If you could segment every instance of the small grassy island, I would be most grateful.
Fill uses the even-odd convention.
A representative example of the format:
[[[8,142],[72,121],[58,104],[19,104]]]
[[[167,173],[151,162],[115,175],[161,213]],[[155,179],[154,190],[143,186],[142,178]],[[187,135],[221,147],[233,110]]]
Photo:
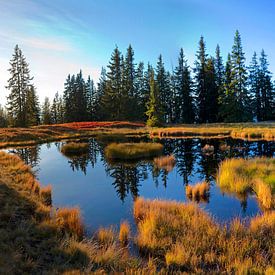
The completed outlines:
[[[87,151],[89,147],[89,145],[88,143],[71,142],[64,144],[61,148],[61,152],[65,155],[74,155],[85,154]]]
[[[163,145],[159,143],[149,143],[141,142],[139,143],[113,143],[109,145],[105,148],[105,153],[106,157],[110,159],[125,160],[134,160],[144,158],[152,158],[158,156],[162,153],[163,147]]]

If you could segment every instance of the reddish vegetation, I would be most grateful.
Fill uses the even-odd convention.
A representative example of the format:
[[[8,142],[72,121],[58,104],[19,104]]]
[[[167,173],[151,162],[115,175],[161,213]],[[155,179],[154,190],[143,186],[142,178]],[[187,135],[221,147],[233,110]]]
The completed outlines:
[[[145,125],[144,123],[140,123],[124,121],[105,121],[103,122],[74,122],[61,124],[57,124],[54,126],[61,126],[70,128],[75,129],[81,129],[86,130],[84,129],[103,128],[107,128],[105,127],[112,128],[133,128],[144,127]]]

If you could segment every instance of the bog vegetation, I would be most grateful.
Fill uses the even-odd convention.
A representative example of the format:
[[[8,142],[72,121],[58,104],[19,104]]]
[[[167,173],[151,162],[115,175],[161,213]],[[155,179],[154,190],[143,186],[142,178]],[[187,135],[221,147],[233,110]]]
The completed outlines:
[[[87,153],[87,152],[89,145],[88,143],[78,142],[71,142],[64,144],[61,148],[61,152],[65,155],[76,155],[83,154]]]
[[[130,226],[127,221],[123,221],[118,232],[113,228],[101,228],[90,238],[85,231],[79,208],[64,208],[54,209],[51,205],[51,187],[41,187],[39,182],[35,178],[31,169],[16,156],[0,152],[0,218],[0,273],[63,273],[96,272],[100,273],[121,272],[135,274],[145,274],[177,272],[198,273],[274,273],[274,252],[275,230],[275,211],[264,212],[261,216],[253,217],[248,225],[236,218],[228,227],[219,224],[196,204],[170,201],[150,200],[139,198],[135,199],[133,212],[137,225],[137,231],[133,237],[130,233]],[[135,242],[142,256],[131,256],[128,246],[129,242]],[[267,166],[273,167],[274,162],[262,164],[261,159],[256,162],[264,166],[263,172]]]
[[[248,192],[253,192],[256,194],[259,201],[264,208],[270,209],[275,207],[275,159],[271,158],[255,158],[250,160],[240,159],[229,159],[222,162],[219,169],[217,180],[218,184],[223,191],[235,193],[244,194]]]

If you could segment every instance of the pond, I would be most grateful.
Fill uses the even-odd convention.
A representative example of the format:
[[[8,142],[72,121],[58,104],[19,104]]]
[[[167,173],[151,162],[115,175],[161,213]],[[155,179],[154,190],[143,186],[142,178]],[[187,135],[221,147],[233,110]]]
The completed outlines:
[[[174,154],[176,161],[174,168],[170,171],[159,169],[151,162],[147,160],[131,163],[109,163],[104,156],[105,143],[91,139],[85,141],[89,143],[89,148],[87,154],[78,157],[68,158],[60,153],[60,147],[64,142],[51,143],[25,148],[14,148],[5,151],[17,154],[28,164],[32,166],[35,173],[42,185],[52,184],[52,197],[54,207],[73,206],[79,206],[87,229],[90,232],[109,225],[118,226],[122,220],[128,220],[133,226],[132,207],[134,197],[141,196],[148,198],[156,198],[183,201],[189,201],[184,192],[187,184],[191,185],[204,180],[210,182],[210,197],[202,202],[198,202],[200,206],[213,216],[220,222],[226,222],[235,217],[245,218],[253,216],[261,212],[260,208],[254,195],[250,194],[244,197],[237,197],[230,194],[223,193],[215,183],[215,176],[220,162],[226,158],[237,157],[248,158],[258,156],[274,157],[275,142],[262,141],[248,141],[233,139],[164,139],[159,141],[164,145],[164,155]],[[209,153],[202,152],[205,145],[210,145],[214,147],[214,151]]]

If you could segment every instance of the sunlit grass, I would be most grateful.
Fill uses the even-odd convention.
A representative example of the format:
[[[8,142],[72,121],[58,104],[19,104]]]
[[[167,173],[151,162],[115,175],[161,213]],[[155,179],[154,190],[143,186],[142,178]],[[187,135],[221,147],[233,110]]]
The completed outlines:
[[[274,207],[275,203],[275,159],[265,158],[255,158],[247,160],[243,159],[229,159],[222,162],[219,168],[217,179],[218,184],[223,191],[242,194],[250,191],[254,191],[257,195],[258,200],[260,201],[263,207],[268,209]]]
[[[123,221],[120,225],[119,235],[119,239],[120,243],[124,246],[128,244],[130,236],[130,226],[128,222],[127,221]]]
[[[211,274],[222,273],[229,274],[234,273],[247,274],[253,271],[261,273],[272,266],[273,246],[275,239],[275,235],[274,212],[267,212],[258,217],[252,218],[250,224],[246,225],[239,220],[232,221],[228,228],[221,226],[216,222],[205,212],[196,205],[192,203],[186,204],[173,201],[149,200],[138,198],[134,204],[134,214],[138,228],[138,234],[136,240],[137,245],[143,253],[148,254],[160,261],[160,265],[166,267],[170,272],[177,271],[182,271],[188,273],[207,273]]]
[[[110,159],[122,159],[120,160],[129,159],[127,160],[146,158],[151,158],[157,156],[161,154],[163,149],[163,145],[159,143],[149,143],[142,142],[138,143],[113,143],[109,145],[105,148],[105,156]]]

